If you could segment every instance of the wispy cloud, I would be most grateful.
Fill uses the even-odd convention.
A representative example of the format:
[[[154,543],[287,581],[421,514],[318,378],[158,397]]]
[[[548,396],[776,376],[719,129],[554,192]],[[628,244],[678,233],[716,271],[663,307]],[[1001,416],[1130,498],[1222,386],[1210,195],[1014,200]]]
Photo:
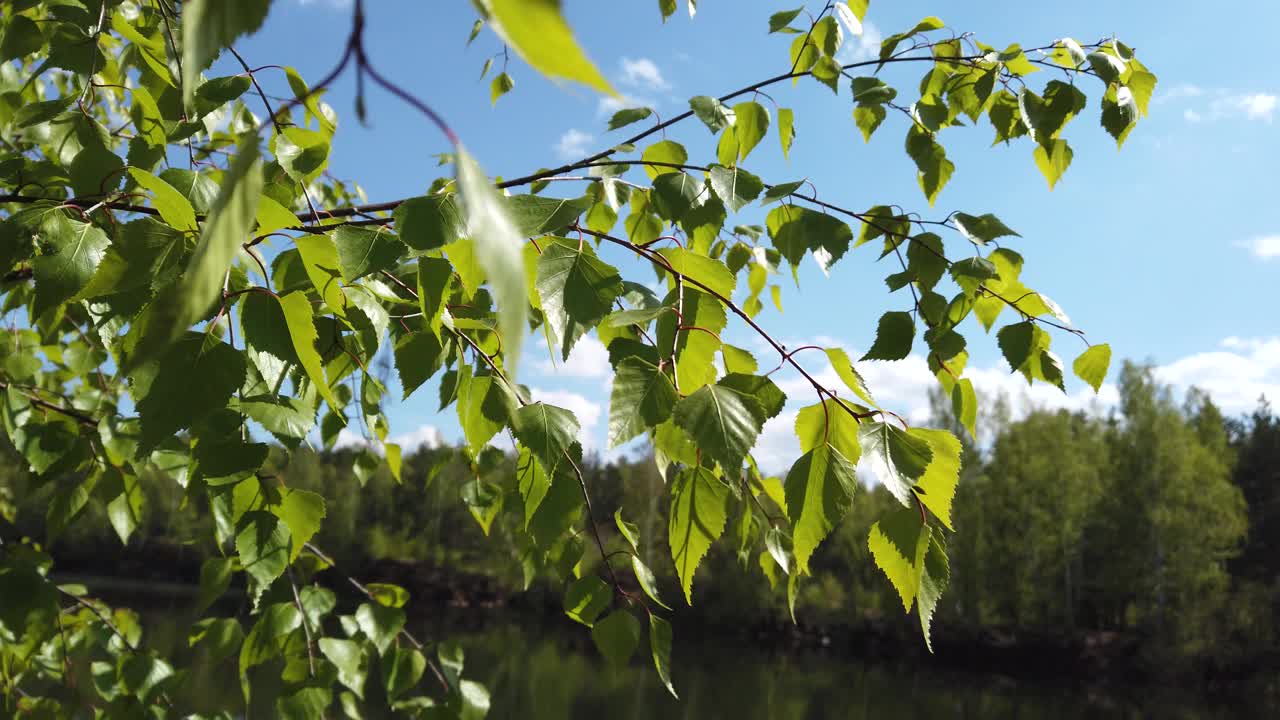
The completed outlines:
[[[1263,260],[1269,260],[1280,257],[1280,234],[1275,234],[1255,237],[1248,240],[1239,241],[1235,244],[1239,247],[1243,247],[1247,249],[1256,257]]]
[[[584,335],[574,346],[566,362],[552,362],[544,357],[537,363],[537,369],[545,375],[556,377],[593,379],[609,377],[612,373],[608,351],[600,340],[593,336]]]
[[[1204,123],[1230,119],[1239,119],[1271,123],[1280,107],[1280,98],[1275,94],[1259,91],[1239,91],[1222,88],[1206,88],[1191,84],[1179,84],[1157,95],[1152,102],[1158,104],[1179,102],[1185,105],[1182,113],[1185,120],[1193,124]]]
[[[574,128],[570,128],[562,134],[554,147],[557,154],[564,159],[574,159],[584,157],[589,151],[589,144],[595,139],[592,135]]]
[[[648,58],[640,58],[634,59],[623,57],[620,62],[621,70],[620,82],[626,85],[652,91],[661,91],[668,90],[671,86],[664,77],[655,62]]]
[[[1194,386],[1208,392],[1215,403],[1229,415],[1251,412],[1260,396],[1280,397],[1280,337],[1250,338],[1227,337],[1218,349],[1183,357],[1155,368],[1156,378],[1182,391]],[[1042,383],[1029,387],[1021,375],[1012,373],[1004,363],[986,367],[970,367],[964,374],[974,383],[980,402],[988,403],[1003,395],[1015,420],[1037,409],[1061,409],[1102,412],[1119,404],[1118,386],[1108,382],[1097,394],[1077,382],[1069,394]],[[900,362],[857,362],[857,367],[880,404],[904,416],[911,424],[926,423],[930,416],[928,393],[937,383],[924,358],[913,354]],[[794,425],[799,408],[817,401],[811,386],[803,377],[793,376],[776,380],[790,400],[785,410],[764,426],[755,455],[765,472],[781,473],[800,455]],[[831,365],[817,366],[810,358],[810,374],[822,385],[832,388],[844,388]],[[815,343],[829,347],[841,344],[824,337]],[[846,347],[853,358],[861,353]],[[1119,368],[1117,359],[1112,374]]]

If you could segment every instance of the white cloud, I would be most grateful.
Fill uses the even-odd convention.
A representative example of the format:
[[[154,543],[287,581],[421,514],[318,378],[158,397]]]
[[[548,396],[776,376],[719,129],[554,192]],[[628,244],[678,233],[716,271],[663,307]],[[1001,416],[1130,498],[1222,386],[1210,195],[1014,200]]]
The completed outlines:
[[[879,29],[872,22],[863,22],[861,34],[847,38],[836,54],[836,59],[843,64],[855,62],[862,62],[878,58],[881,44],[883,38]]]
[[[1280,337],[1260,338],[1247,338],[1227,337],[1221,344],[1224,349],[1195,354],[1156,369],[1157,377],[1164,382],[1183,388],[1195,386],[1207,391],[1214,402],[1228,415],[1245,413],[1253,410],[1259,397],[1265,395],[1271,399],[1280,398]]]
[[[622,74],[619,81],[623,84],[654,91],[670,89],[670,85],[663,76],[660,70],[652,60],[647,58],[634,59],[623,57],[620,62]]]
[[[348,428],[341,428],[334,444],[334,449],[336,450],[367,447],[371,444],[364,437]]]
[[[591,335],[584,335],[574,346],[567,360],[554,362],[545,358],[537,362],[537,367],[543,374],[555,377],[594,378],[608,378],[612,373],[608,351],[598,339]]]
[[[1280,234],[1260,236],[1244,241],[1237,241],[1236,246],[1247,248],[1256,257],[1263,260],[1270,260],[1274,258],[1280,257]]]
[[[1156,377],[1181,393],[1194,386],[1206,391],[1227,416],[1251,412],[1260,397],[1280,398],[1280,337],[1250,338],[1229,337],[1222,341],[1221,349],[1187,356],[1155,368]],[[981,404],[1003,395],[1013,419],[1022,418],[1035,409],[1066,409],[1071,411],[1102,412],[1119,404],[1119,390],[1114,383],[1104,384],[1098,393],[1073,381],[1074,390],[1068,394],[1041,382],[1029,387],[1022,375],[1011,373],[1003,362],[989,367],[969,367],[964,375],[973,381]],[[878,402],[885,408],[900,414],[912,425],[926,423],[930,415],[928,393],[937,384],[923,356],[913,355],[899,362],[861,362],[856,365]],[[776,377],[775,381],[789,398],[787,408],[764,426],[754,455],[766,472],[784,473],[800,452],[793,428],[798,409],[819,401],[809,382],[794,372]],[[831,365],[814,361],[821,354],[814,352],[796,356],[818,383],[849,397]],[[826,347],[842,346],[828,337],[815,342]],[[1119,359],[1112,366],[1112,377],[1119,370]],[[846,346],[851,358],[860,355]],[[788,343],[791,348],[804,343]],[[860,476],[870,478],[862,470]]]
[[[546,390],[536,387],[531,389],[531,393],[534,400],[543,402],[572,411],[579,422],[580,430],[579,439],[584,448],[593,448],[598,446],[598,436],[597,427],[602,411],[601,405],[590,400],[584,396],[573,392],[558,390]]]
[[[556,153],[564,159],[575,159],[583,157],[589,153],[588,143],[592,142],[594,138],[591,134],[572,128],[570,128],[561,136],[555,146]]]
[[[422,448],[433,449],[439,447],[445,443],[442,433],[437,427],[430,425],[422,425],[413,431],[392,437],[390,441],[400,446],[404,454],[408,454]]]
[[[1234,104],[1245,113],[1249,120],[1265,120],[1268,124],[1272,121],[1274,113],[1277,107],[1278,97],[1274,95],[1263,93],[1255,93],[1234,98]]]
[[[1241,119],[1271,123],[1280,107],[1280,96],[1265,92],[1240,92],[1222,88],[1208,89],[1193,85],[1184,84],[1175,86],[1154,98],[1152,103],[1162,103],[1174,101],[1184,101],[1190,106],[1183,109],[1183,118],[1191,124],[1229,119]]]
[[[1172,86],[1168,90],[1157,93],[1152,100],[1153,105],[1180,99],[1200,97],[1206,94],[1206,90],[1196,85],[1184,83]]]

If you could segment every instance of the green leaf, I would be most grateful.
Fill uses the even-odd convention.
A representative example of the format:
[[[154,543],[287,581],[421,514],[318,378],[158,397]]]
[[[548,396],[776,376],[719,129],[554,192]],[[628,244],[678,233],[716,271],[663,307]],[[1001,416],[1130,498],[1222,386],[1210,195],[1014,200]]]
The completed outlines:
[[[317,178],[327,165],[330,149],[330,137],[327,133],[296,127],[289,127],[273,137],[271,148],[275,154],[276,161],[289,177],[299,183],[305,184]]]
[[[954,416],[968,431],[971,438],[976,440],[977,402],[976,394],[971,380],[964,377],[955,382],[951,391],[952,407]]]
[[[294,351],[307,376],[318,393],[336,410],[343,406],[334,395],[325,378],[320,356],[315,346],[318,335],[315,326],[310,302],[302,292],[294,292],[277,299],[285,319]]]
[[[120,490],[107,505],[107,517],[122,543],[127,543],[129,538],[142,523],[142,513],[146,498],[137,476],[131,473],[114,472],[114,477],[117,482],[113,484]]]
[[[726,374],[743,374],[750,375],[758,371],[758,364],[754,356],[748,350],[725,344],[721,348],[721,354]]]
[[[531,451],[549,475],[553,474],[577,439],[580,427],[572,411],[538,402],[524,406],[516,411],[513,432],[517,440]]]
[[[1099,391],[1109,368],[1111,357],[1111,350],[1108,344],[1098,344],[1090,347],[1073,361],[1073,371],[1077,377],[1089,384],[1095,391],[1095,393]]]
[[[348,225],[337,228],[333,233],[333,238],[338,254],[338,267],[344,282],[349,284],[362,277],[379,271],[393,268],[406,252],[405,246],[389,231],[383,227],[374,228]]]
[[[651,180],[663,174],[680,172],[679,168],[669,165],[683,165],[688,161],[688,155],[686,149],[676,141],[664,140],[653,144],[646,148],[642,154],[641,159],[647,163],[665,163],[665,165],[655,165],[647,164],[643,167]]]
[[[743,398],[755,401],[747,404],[748,409],[756,413],[756,419],[762,424],[775,417],[780,413],[786,403],[786,396],[768,377],[727,371],[725,375],[718,381],[717,385],[740,394]]]
[[[490,84],[490,89],[491,103],[495,105],[498,99],[514,88],[514,81],[508,73],[503,72],[493,78]]]
[[[362,603],[356,610],[355,616],[358,627],[365,634],[378,650],[380,654],[385,654],[393,641],[403,628],[406,620],[405,614],[402,609],[390,607],[377,603]]]
[[[869,534],[869,548],[877,565],[887,576],[903,602],[904,611],[909,612],[920,590],[924,561],[931,535],[929,526],[922,524],[920,516],[913,508],[897,508],[888,512],[873,525]]]
[[[437,194],[407,199],[400,203],[393,212],[395,227],[401,241],[413,250],[421,253],[441,248],[461,238],[465,232],[465,225],[454,195]]]
[[[950,567],[942,532],[931,532],[927,527],[921,532],[930,534],[931,538],[926,550],[922,565],[922,572],[917,597],[917,607],[923,633],[927,648],[932,654],[931,631],[932,619],[942,594],[950,580]]]
[[[176,188],[142,169],[129,168],[129,177],[146,189],[151,191],[151,203],[160,214],[164,221],[183,232],[196,232],[196,209],[191,207],[191,201],[187,200]]]
[[[1109,53],[1100,50],[1089,53],[1086,57],[1093,70],[1104,83],[1110,83],[1119,79],[1120,75],[1126,71],[1125,63],[1119,58]]]
[[[991,213],[975,216],[959,212],[953,215],[957,230],[964,236],[973,242],[985,244],[1001,237],[1010,236],[1021,237],[1018,233],[1011,229]]]
[[[581,336],[599,323],[611,310],[614,302],[622,292],[621,279],[616,269],[600,260],[587,248],[580,249],[568,243],[554,242],[545,246],[538,260],[536,285],[546,320],[549,344],[560,349],[562,357],[567,359],[574,345]]]
[[[120,171],[124,168],[124,161],[117,155],[104,147],[94,144],[83,149],[75,157],[68,169],[73,190],[77,196],[103,195],[114,191],[119,187],[122,178]]]
[[[765,136],[770,124],[770,116],[768,111],[765,107],[754,101],[747,101],[734,106],[733,111],[735,116],[734,129],[738,147],[738,161],[745,160],[749,153]]]
[[[962,449],[960,442],[954,435],[944,430],[933,430],[913,427],[909,432],[910,437],[924,441],[929,447],[932,457],[916,488],[917,497],[948,529],[955,530],[951,518],[952,504],[959,478],[960,460]]]
[[[795,429],[802,453],[807,453],[825,445],[829,445],[838,452],[851,464],[856,464],[861,454],[861,450],[858,439],[860,423],[842,407],[838,401],[824,398],[823,402],[805,407],[799,410],[796,418]]]
[[[326,514],[326,506],[323,496],[316,493],[295,488],[288,488],[283,491],[283,496],[280,504],[271,508],[272,512],[288,526],[291,545],[288,562],[296,561],[303,547],[317,533]]]
[[[1103,97],[1102,102],[1101,125],[1116,140],[1119,149],[1136,123],[1139,112],[1132,90],[1122,85],[1114,86],[1109,87]]]
[[[679,248],[664,248],[658,252],[668,261],[673,270],[683,276],[692,280],[724,298],[730,298],[736,285],[736,277],[722,262],[700,254]]]
[[[319,295],[324,301],[329,311],[341,318],[346,318],[348,300],[342,289],[339,266],[339,255],[333,238],[328,235],[313,234],[296,237],[294,243],[299,252],[305,272]]]
[[[247,140],[242,142],[229,170],[225,173],[220,191],[194,251],[182,276],[153,303],[145,336],[128,360],[130,366],[155,354],[204,315],[219,296],[237,251],[253,227],[259,198],[262,191],[262,169],[256,142]]]
[[[651,652],[655,668],[663,684],[674,698],[679,698],[671,682],[670,666],[671,668],[672,632],[669,623],[651,612],[649,616],[649,633]]]
[[[1034,158],[1037,166],[1048,182],[1051,191],[1072,162],[1073,152],[1065,139],[1054,139],[1045,144],[1037,145],[1034,152]]]
[[[198,643],[208,655],[210,662],[217,662],[228,657],[242,646],[245,636],[239,621],[233,618],[207,618],[194,623],[188,637],[188,646],[195,647]]]
[[[690,107],[696,117],[703,122],[711,132],[715,134],[734,124],[734,111],[714,97],[706,96],[695,96],[689,100]]]
[[[803,6],[795,9],[777,12],[771,15],[769,22],[769,32],[772,33],[778,32],[788,27],[791,22],[804,10]]]
[[[591,198],[583,197],[568,199],[545,197],[538,195],[514,195],[506,198],[507,211],[520,237],[534,237],[565,229],[584,213],[592,204]]]
[[[289,635],[301,627],[302,615],[292,602],[271,604],[263,610],[242,644],[238,661],[245,698],[249,697],[249,687],[246,672],[249,668],[265,663],[280,655]]]
[[[610,95],[617,95],[615,91],[587,57],[574,38],[571,30],[562,15],[559,0],[481,0],[488,13],[486,18],[495,32],[529,64],[544,75],[578,82]]]
[[[420,651],[410,648],[397,648],[382,657],[382,674],[388,699],[395,699],[409,690],[422,678],[426,668],[426,659]]]
[[[184,104],[189,104],[196,89],[200,84],[200,74],[214,59],[222,49],[230,45],[241,35],[252,33],[260,28],[267,15],[271,0],[245,0],[235,3],[228,3],[217,0],[191,0],[183,4],[181,16],[182,24],[182,86],[184,94]]]
[[[780,143],[785,158],[789,158],[789,151],[794,141],[795,136],[794,119],[794,111],[789,108],[780,108],[778,111],[778,126]]]
[[[765,542],[768,556],[772,557],[784,574],[790,574],[792,553],[790,549],[792,545],[791,540],[784,530],[776,526],[770,528],[766,535]],[[770,578],[771,586],[774,584],[771,573]],[[763,567],[764,562],[762,554],[761,561]]]
[[[458,183],[466,214],[468,228],[475,245],[479,261],[493,289],[497,303],[498,322],[507,376],[514,383],[527,324],[528,302],[522,255],[523,240],[516,232],[502,200],[470,154],[459,144],[455,149]],[[510,27],[509,20],[514,19],[540,27],[545,36],[537,49],[540,56],[550,47],[557,47],[556,52],[576,51],[576,44],[569,48],[563,46],[564,39],[573,44],[566,27],[562,27],[565,36],[558,41],[555,34],[564,23],[559,17],[558,3],[548,0],[491,0],[495,15],[506,29]],[[522,25],[516,31],[518,38],[527,43],[538,36],[528,34],[532,27]],[[569,56],[557,58],[551,67],[563,68],[563,64],[573,62]],[[580,79],[567,74],[570,79]]]
[[[591,633],[593,641],[597,648],[610,664],[616,667],[622,667],[626,665],[638,646],[641,634],[640,622],[627,610],[616,610],[594,625]]]
[[[709,470],[701,466],[682,469],[672,485],[668,537],[674,563],[688,603],[692,605],[692,586],[697,566],[712,544],[723,532],[728,513],[729,489]]]
[[[567,615],[576,622],[591,627],[602,612],[608,608],[613,594],[609,586],[601,579],[593,575],[578,579],[567,588],[564,597],[564,608]]]
[[[721,385],[706,385],[676,403],[673,413],[676,424],[686,431],[703,453],[719,462],[726,473],[735,476],[745,457],[754,445],[763,424],[763,409],[755,399]]]
[[[910,313],[902,311],[891,311],[883,314],[879,321],[876,338],[872,346],[860,360],[900,360],[906,358],[910,353],[915,331],[914,322]]]
[[[918,171],[917,176],[920,186],[931,206],[935,203],[938,195],[949,180],[955,169],[954,163],[947,159],[944,148],[936,142],[932,135],[913,125],[907,136],[906,151],[915,163]]]
[[[714,165],[710,167],[709,175],[712,188],[717,194],[733,212],[737,212],[760,196],[764,186],[761,180],[756,176],[746,171],[736,167],[728,168],[718,165]]]
[[[864,138],[864,142],[868,142],[873,134],[882,123],[886,116],[887,112],[883,106],[879,104],[861,105],[854,108],[853,115],[856,125]]]
[[[632,439],[650,427],[655,427],[670,417],[678,397],[669,376],[654,365],[638,357],[627,357],[618,364],[614,377],[610,403],[609,428],[609,446],[616,447]]]
[[[103,260],[111,243],[106,233],[94,225],[68,219],[60,210],[43,214],[35,231],[39,236],[43,252],[34,258],[31,263],[36,287],[36,296],[32,314],[34,319],[80,293],[86,286]]]
[[[662,218],[672,222],[680,222],[694,206],[702,189],[701,184],[688,174],[681,172],[662,173],[654,179],[651,193],[652,207]]]
[[[474,452],[478,453],[501,428],[508,424],[515,400],[501,380],[490,374],[473,375],[466,373],[459,378],[457,393],[457,412],[467,443]]]
[[[639,551],[639,531],[636,525],[624,520],[621,513],[622,508],[618,508],[614,514],[615,526],[618,528],[619,532],[631,547],[633,551]]]
[[[302,687],[286,694],[279,695],[276,700],[276,715],[283,720],[319,720],[323,718],[325,710],[332,704],[332,691],[327,687]]]
[[[793,267],[798,266],[806,252],[812,252],[825,272],[844,255],[853,240],[852,229],[845,223],[830,215],[794,205],[781,205],[770,212],[765,221],[774,246]]]
[[[229,588],[233,570],[233,561],[229,558],[213,557],[204,561],[201,566],[199,586],[199,594],[195,611],[201,613],[215,602]]]
[[[797,568],[800,573],[808,573],[808,561],[813,552],[849,510],[857,483],[856,471],[853,463],[830,445],[822,445],[805,453],[788,472],[784,486],[786,494],[786,506],[793,529],[793,544]]]
[[[769,187],[760,201],[760,205],[764,206],[795,194],[798,189],[804,185],[804,180],[777,184]]]
[[[250,595],[255,605],[269,585],[282,575],[289,561],[291,538],[288,525],[272,514],[262,511],[251,511],[242,516],[235,542],[236,548],[242,567],[249,577]]]
[[[149,364],[135,373],[135,397],[141,396],[137,408],[141,423],[140,443],[143,450],[148,450],[217,409],[222,408],[243,383],[246,369],[243,355],[224,343],[209,339],[199,333],[189,332],[178,339],[159,360]],[[140,381],[145,381],[145,392],[141,392]]]
[[[1031,356],[1036,337],[1034,325],[1030,320],[1004,326],[997,334],[998,344],[1012,371],[1016,371],[1023,368]]]
[[[912,488],[925,473],[933,457],[933,452],[929,443],[887,423],[866,421],[859,428],[859,441],[862,451],[862,459],[866,466],[902,505],[910,507],[914,504]]]
[[[402,337],[397,341],[394,352],[395,364],[400,377],[404,400],[442,367],[443,348],[435,334],[428,330],[421,332],[411,333]]]
[[[362,643],[356,641],[325,637],[318,641],[319,649],[326,659],[334,665],[338,673],[337,678],[340,683],[363,699],[368,672],[368,660]]]
[[[649,108],[645,107],[637,108],[625,108],[615,113],[608,122],[608,130],[612,131],[631,124],[645,119],[651,116],[653,111]]]
[[[862,377],[853,366],[852,362],[845,351],[839,348],[829,348],[824,351],[837,375],[854,394],[869,405],[876,405]],[[848,458],[850,453],[845,453]]]
[[[632,568],[638,583],[647,596],[658,605],[669,610],[672,609],[664,603],[659,596],[656,578],[651,570],[642,562],[638,556],[632,555],[631,560]]]

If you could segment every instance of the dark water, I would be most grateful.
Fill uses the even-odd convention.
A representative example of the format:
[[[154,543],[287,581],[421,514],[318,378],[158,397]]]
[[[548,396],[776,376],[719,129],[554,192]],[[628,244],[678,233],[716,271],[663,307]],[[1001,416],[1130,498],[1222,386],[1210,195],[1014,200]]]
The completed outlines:
[[[824,653],[770,652],[739,640],[686,633],[677,625],[672,661],[673,681],[681,699],[672,698],[654,672],[645,637],[628,667],[612,669],[592,648],[589,631],[567,619],[470,611],[462,615],[411,621],[408,627],[420,639],[446,638],[458,642],[467,654],[464,675],[490,688],[492,720],[627,720],[681,718],[704,720],[815,720],[857,719],[898,720],[1054,720],[1074,718],[1206,720],[1280,717],[1276,707],[1247,692],[1212,701],[1189,691],[1165,687],[1087,689],[1052,677],[1030,680],[923,665],[899,665],[880,659],[870,661]],[[192,622],[189,593],[159,592],[152,586],[132,604],[129,590],[116,587],[108,599],[119,604],[141,606],[147,646],[169,653],[185,645],[185,632]],[[186,687],[194,708],[212,710],[239,696],[238,674],[226,672],[234,657],[216,667],[196,665]]]
[[[1274,717],[1260,708],[1249,708],[1246,701],[1214,704],[1175,689],[1148,689],[1102,693],[1045,682],[1033,683],[990,675],[923,668],[904,668],[813,654],[774,654],[734,643],[676,640],[672,676],[681,700],[672,699],[655,674],[646,651],[624,669],[608,669],[567,622],[562,631],[529,624],[504,623],[458,637],[468,652],[468,673],[487,684],[492,694],[491,718],[567,719],[571,720],[673,718],[743,720],[927,719],[1052,720],[1071,718],[1197,718]]]

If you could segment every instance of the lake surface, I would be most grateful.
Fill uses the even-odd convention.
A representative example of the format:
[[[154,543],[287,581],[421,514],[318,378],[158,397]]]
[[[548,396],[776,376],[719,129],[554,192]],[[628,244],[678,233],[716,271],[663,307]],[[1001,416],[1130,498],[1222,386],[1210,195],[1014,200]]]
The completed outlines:
[[[466,651],[465,677],[485,683],[491,694],[491,720],[637,720],[679,718],[703,720],[943,720],[1063,720],[1077,718],[1203,720],[1280,717],[1276,707],[1263,705],[1257,693],[1241,692],[1229,702],[1214,702],[1176,688],[1115,688],[1087,690],[1052,678],[1029,680],[922,665],[896,665],[881,659],[865,660],[821,652],[770,652],[739,639],[683,634],[677,624],[672,661],[672,678],[680,699],[671,698],[652,667],[646,635],[628,667],[612,668],[595,651],[587,629],[566,619],[497,611],[468,611],[410,621],[408,627],[420,640],[452,639]],[[158,603],[154,586],[141,603],[147,645],[167,653],[184,644],[190,613],[187,593],[159,592],[170,599]],[[197,704],[211,709],[239,695],[238,677],[223,667],[193,667],[193,688]],[[130,606],[128,596],[107,599]]]
[[[487,684],[492,694],[491,719],[573,720],[673,718],[743,720],[927,719],[1044,720],[1075,718],[1173,718],[1198,719],[1273,716],[1258,707],[1213,705],[1173,689],[1145,689],[1120,696],[1065,687],[1014,681],[1000,676],[922,668],[897,668],[880,661],[866,662],[818,654],[767,653],[740,643],[676,638],[673,660],[673,679],[681,700],[673,699],[659,681],[649,661],[646,643],[628,668],[611,669],[595,654],[585,629],[578,634],[567,620],[563,629],[503,623],[457,637],[467,651],[468,674]]]

